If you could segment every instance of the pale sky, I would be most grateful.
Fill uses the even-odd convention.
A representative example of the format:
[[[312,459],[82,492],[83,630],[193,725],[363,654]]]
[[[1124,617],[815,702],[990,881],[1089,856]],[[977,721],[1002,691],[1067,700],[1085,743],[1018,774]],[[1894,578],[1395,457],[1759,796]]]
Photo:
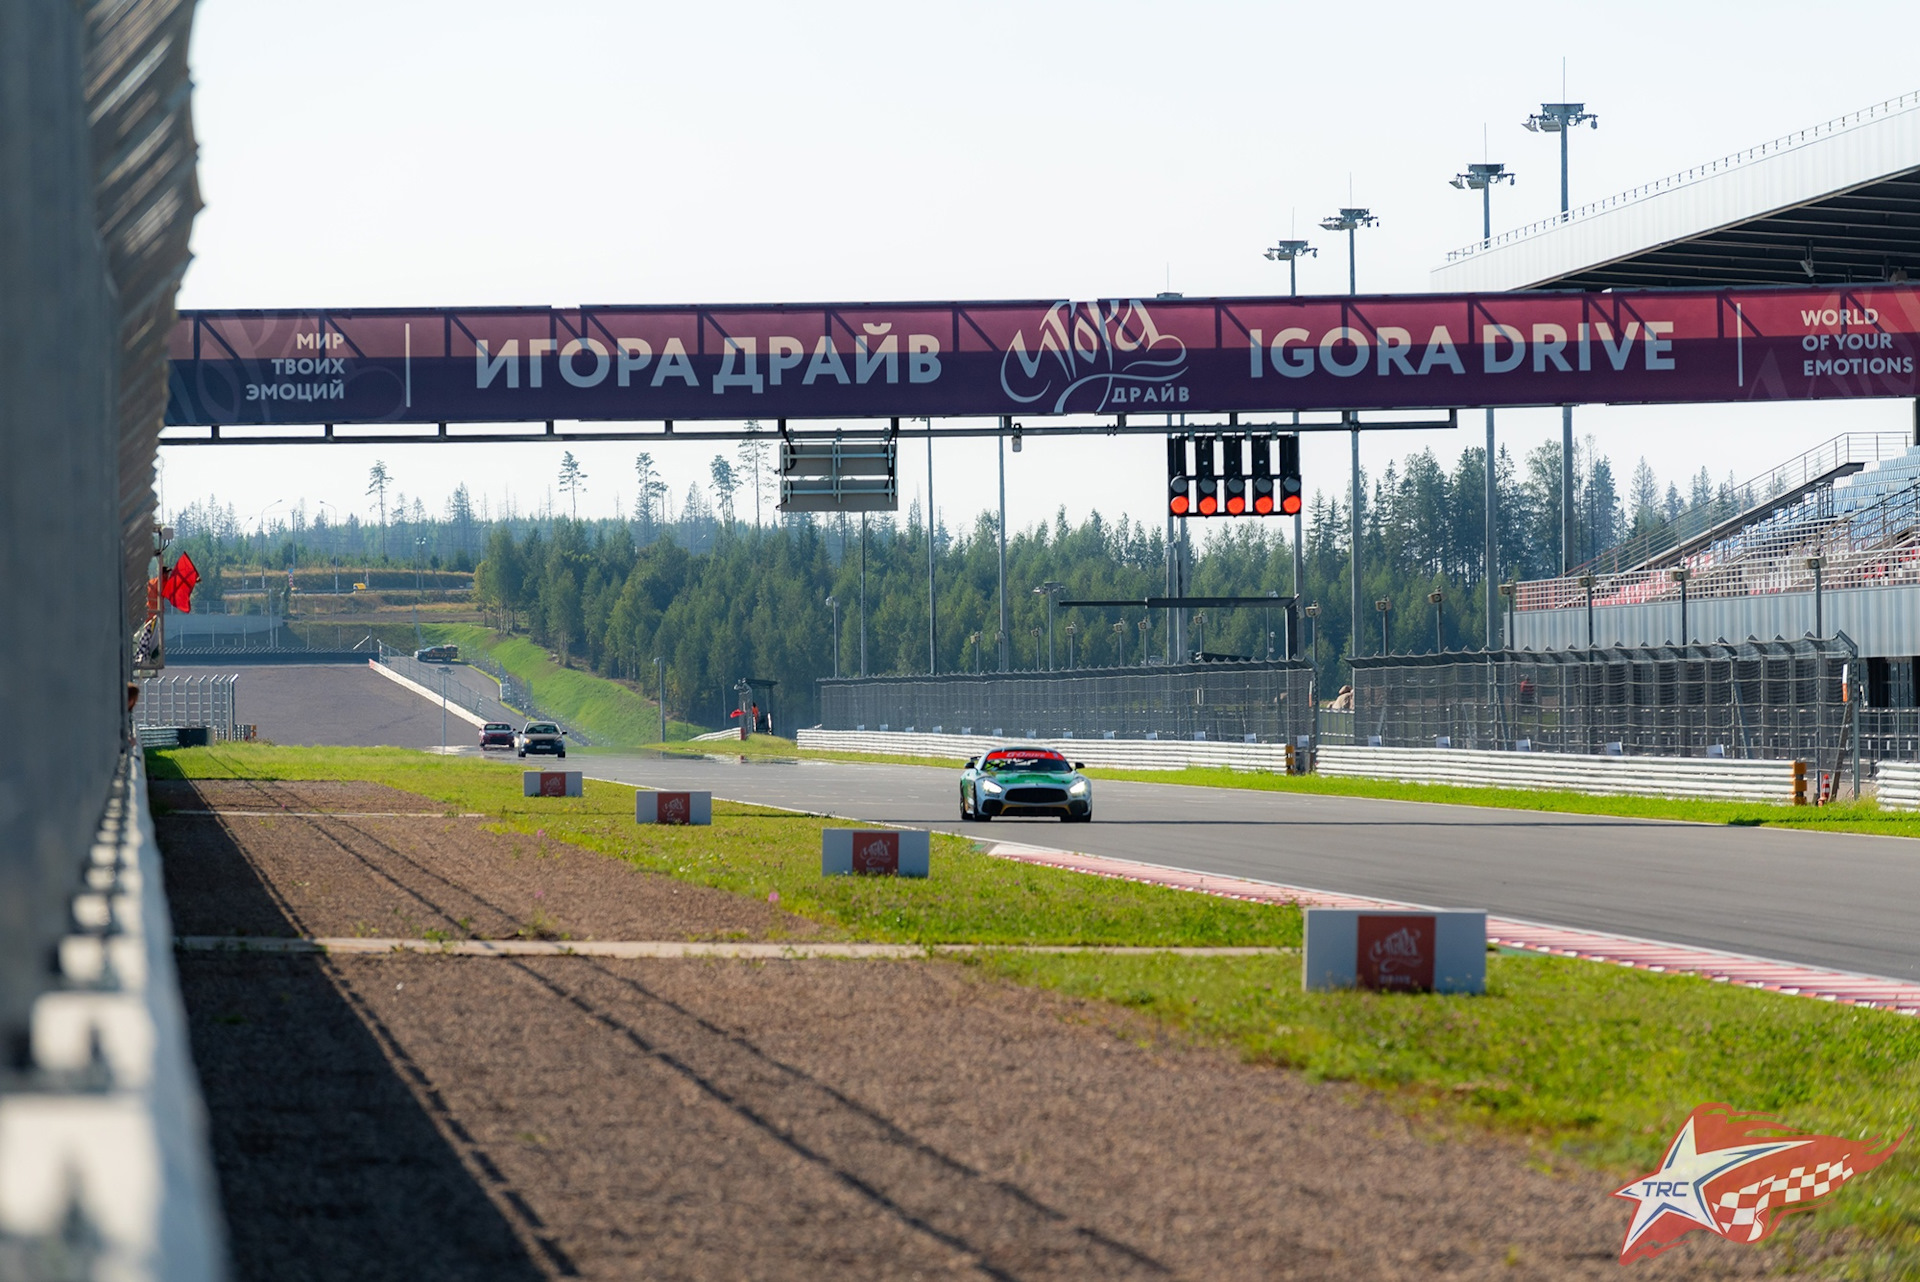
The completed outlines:
[[[278,0],[200,0],[192,53],[202,193],[183,308],[1032,298],[1285,293],[1285,269],[1260,251],[1290,233],[1321,247],[1301,268],[1302,293],[1346,291],[1345,240],[1315,225],[1350,198],[1382,219],[1359,239],[1360,290],[1424,292],[1444,252],[1479,236],[1480,199],[1446,180],[1483,153],[1519,174],[1495,194],[1495,231],[1553,213],[1558,203],[1558,142],[1519,125],[1545,99],[1583,100],[1601,122],[1571,139],[1575,205],[1913,90],[1919,77],[1896,56],[1850,59],[1841,75],[1815,46],[1805,3],[1428,4],[1086,3],[517,3],[336,0],[322,9]],[[163,453],[166,507],[214,492],[248,517],[274,500],[369,513],[367,469],[382,457],[401,489],[437,512],[454,485],[537,508],[558,471],[560,446],[521,445],[170,449]],[[1580,409],[1575,431],[1595,435],[1622,486],[1643,454],[1666,482],[1699,470],[1751,476],[1842,431],[1910,429],[1908,401],[1836,405]],[[1008,464],[1009,521],[1016,529],[1065,508],[1160,520],[1164,457],[1158,439],[1030,441]],[[992,442],[942,445],[935,494],[944,520],[961,527],[996,498]],[[632,505],[634,444],[572,446],[589,477],[581,515]],[[1845,26],[1891,51],[1920,37],[1920,8],[1868,0],[1845,9]],[[1430,445],[1446,465],[1484,433],[1477,412],[1460,432],[1377,435],[1364,443],[1366,465]],[[1348,442],[1337,434],[1306,438],[1307,488],[1345,492]],[[1518,455],[1559,432],[1557,410],[1502,411],[1500,439]],[[677,494],[705,474],[714,445],[655,447]],[[925,489],[925,454],[913,443],[902,454],[902,509]]]

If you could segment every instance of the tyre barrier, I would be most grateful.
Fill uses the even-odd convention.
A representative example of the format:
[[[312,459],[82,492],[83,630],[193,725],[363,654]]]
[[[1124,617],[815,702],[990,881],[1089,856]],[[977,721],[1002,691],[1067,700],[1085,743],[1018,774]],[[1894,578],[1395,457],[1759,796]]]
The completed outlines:
[[[822,876],[847,875],[888,875],[923,878],[930,876],[930,833],[924,830],[866,830],[842,828],[829,828],[822,831]]]
[[[1304,910],[1303,987],[1306,991],[1357,989],[1385,991],[1483,994],[1486,974],[1487,916],[1484,910],[1420,909],[1390,910],[1309,907]]]
[[[1878,763],[1876,774],[1879,800],[1882,809],[1911,810],[1920,809],[1920,763],[1883,761]]]
[[[524,797],[579,797],[583,795],[583,774],[579,771],[524,771],[523,776]]]
[[[712,821],[712,795],[710,791],[666,791],[641,789],[635,793],[636,823],[646,825],[710,825]]]

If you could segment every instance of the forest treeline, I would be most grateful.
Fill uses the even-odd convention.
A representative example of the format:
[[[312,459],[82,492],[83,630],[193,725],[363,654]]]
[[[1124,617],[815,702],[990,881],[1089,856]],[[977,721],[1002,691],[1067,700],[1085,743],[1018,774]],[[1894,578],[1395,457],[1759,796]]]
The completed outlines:
[[[403,501],[379,523],[308,521],[303,511],[248,536],[231,510],[207,501],[180,514],[178,546],[193,552],[215,600],[226,572],[331,565],[474,567],[475,598],[498,628],[527,633],[570,663],[653,690],[660,657],[672,715],[714,725],[733,702],[728,690],[743,676],[779,681],[778,705],[788,725],[813,719],[815,679],[839,671],[844,675],[994,670],[998,661],[998,535],[993,514],[982,512],[966,530],[935,529],[932,562],[934,624],[930,655],[927,528],[917,505],[900,518],[880,513],[866,521],[864,611],[860,518],[780,516],[736,502],[737,469],[716,458],[713,504],[693,490],[670,521],[658,486],[630,520],[579,520],[561,510],[489,520],[460,489],[439,518]],[[1480,646],[1487,636],[1481,592],[1485,451],[1467,447],[1449,471],[1427,450],[1362,481],[1360,654],[1380,650],[1378,599],[1388,599],[1387,644],[1397,652],[1430,652],[1437,643],[1432,591],[1442,593],[1438,641],[1448,649]],[[1140,599],[1168,588],[1168,547],[1164,522],[1094,515],[1075,525],[1061,511],[1051,520],[1008,532],[1009,660],[1017,670],[1047,666],[1047,582],[1062,585],[1056,599]],[[1197,596],[1290,594],[1292,583],[1291,521],[1244,519],[1191,523],[1189,592]],[[1690,503],[1713,501],[1717,487],[1702,473],[1685,496],[1672,484],[1663,493],[1642,461],[1623,502],[1606,459],[1588,444],[1575,453],[1577,560],[1677,517]],[[1541,577],[1558,571],[1560,447],[1548,441],[1518,464],[1503,450],[1496,458],[1501,573]],[[1352,630],[1348,601],[1349,507],[1341,495],[1318,491],[1305,514],[1302,600],[1319,605],[1312,651],[1325,689],[1339,684]],[[1101,667],[1169,655],[1163,610],[1080,607],[1054,610],[1053,663]],[[1188,632],[1189,649],[1257,657],[1285,652],[1285,611],[1243,607],[1196,612]]]

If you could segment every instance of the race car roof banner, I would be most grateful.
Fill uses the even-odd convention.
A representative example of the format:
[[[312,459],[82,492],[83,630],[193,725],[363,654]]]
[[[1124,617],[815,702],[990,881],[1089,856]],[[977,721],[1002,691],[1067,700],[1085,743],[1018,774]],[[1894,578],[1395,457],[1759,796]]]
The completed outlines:
[[[1803,289],[942,303],[216,312],[183,312],[172,335],[168,425],[793,419],[1438,408],[1596,403],[1691,403],[1911,396],[1920,391],[1920,289],[1893,285]]]

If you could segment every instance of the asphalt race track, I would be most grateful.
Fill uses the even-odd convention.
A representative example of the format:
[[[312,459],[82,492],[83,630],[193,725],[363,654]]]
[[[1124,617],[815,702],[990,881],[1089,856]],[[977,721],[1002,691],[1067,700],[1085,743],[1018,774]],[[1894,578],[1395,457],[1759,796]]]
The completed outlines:
[[[1675,942],[1902,979],[1920,979],[1920,844],[1907,839],[1755,829],[1348,798],[1095,781],[1095,823],[1069,826],[1053,820],[958,821],[957,771],[908,766],[814,761],[740,763],[718,760],[594,754],[579,764],[588,776],[659,787],[709,789],[719,797],[1124,858],[1320,889],[1435,905],[1474,907],[1525,920]]]
[[[439,705],[360,665],[275,665],[168,667],[169,675],[202,675],[225,671],[237,674],[235,698],[237,720],[255,725],[260,739],[283,745],[438,747],[442,741],[442,713]],[[468,747],[477,743],[477,728],[451,713],[444,719],[447,744]]]

